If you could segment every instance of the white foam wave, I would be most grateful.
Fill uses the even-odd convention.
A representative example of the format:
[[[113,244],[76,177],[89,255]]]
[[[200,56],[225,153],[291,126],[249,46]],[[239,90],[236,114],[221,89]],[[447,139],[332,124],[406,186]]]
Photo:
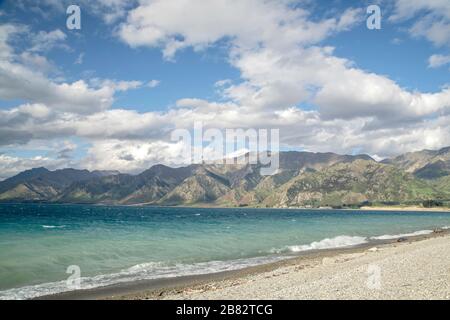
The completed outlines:
[[[170,278],[214,273],[242,269],[248,267],[279,261],[286,258],[285,256],[272,256],[270,257],[260,257],[227,261],[215,261],[190,264],[182,264],[168,265],[158,262],[142,263],[123,270],[117,273],[101,275],[90,277],[81,277],[81,289],[91,289],[120,283],[163,278]],[[0,291],[0,300],[19,300],[30,299],[42,296],[72,291],[74,289],[67,286],[67,281],[60,281]]]
[[[369,239],[376,240],[389,240],[401,238],[406,237],[411,237],[416,236],[425,235],[433,233],[433,231],[431,230],[421,230],[415,232],[402,234],[390,235],[384,235],[380,236],[372,237]]]
[[[327,238],[320,241],[309,243],[311,244],[304,245],[288,246],[288,250],[292,252],[300,252],[313,250],[317,250],[337,248],[349,247],[361,244],[367,243],[367,238],[363,237],[355,236],[350,236],[343,235],[332,238]]]
[[[51,225],[42,225],[43,228],[46,229],[62,228],[63,228],[66,226],[64,225],[59,226]]]

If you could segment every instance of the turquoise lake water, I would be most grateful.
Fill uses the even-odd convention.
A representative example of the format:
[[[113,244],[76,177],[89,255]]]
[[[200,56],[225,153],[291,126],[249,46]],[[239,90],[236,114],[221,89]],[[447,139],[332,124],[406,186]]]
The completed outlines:
[[[81,273],[81,288],[90,288],[128,281],[208,273],[241,268],[282,259],[308,250],[350,246],[378,239],[396,238],[402,235],[428,233],[434,228],[450,226],[450,213],[355,211],[327,210],[240,209],[212,209],[66,205],[22,204],[0,204],[0,299],[21,299],[70,290],[65,280],[71,275],[66,273],[68,266],[79,266]]]

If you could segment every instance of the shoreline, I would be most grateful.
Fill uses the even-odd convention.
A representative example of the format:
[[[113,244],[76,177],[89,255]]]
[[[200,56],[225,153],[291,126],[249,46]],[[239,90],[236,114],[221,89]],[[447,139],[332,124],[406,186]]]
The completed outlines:
[[[450,208],[444,207],[436,207],[428,208],[417,206],[386,206],[374,207],[366,206],[368,207],[363,206],[363,207],[355,210],[368,211],[407,211],[412,212],[410,211],[427,212],[450,212]]]
[[[450,241],[450,230],[439,229],[430,234],[413,236],[387,240],[371,240],[366,243],[350,247],[306,251],[298,253],[295,257],[287,257],[283,260],[240,269],[215,273],[169,278],[163,278],[148,280],[143,280],[118,284],[90,289],[65,292],[34,298],[38,300],[89,300],[106,299],[129,300],[152,299],[185,299],[195,298],[196,293],[208,294],[208,292],[214,292],[221,288],[232,288],[250,279],[276,273],[282,270],[291,268],[303,270],[311,270],[327,261],[337,260],[341,256],[350,256],[365,254],[375,247],[379,250],[386,250],[390,248],[404,247],[413,243],[420,243],[427,240],[445,238]],[[226,299],[234,299],[227,296]],[[252,297],[243,297],[248,299]]]
[[[322,210],[351,211],[376,211],[419,212],[446,212],[450,213],[450,207],[432,207],[428,208],[420,206],[403,205],[383,206],[364,206],[357,208],[343,208],[321,207],[314,208],[312,207],[269,207],[247,206],[222,206],[202,204],[196,205],[176,205],[172,206],[166,205],[161,205],[144,203],[134,204],[102,203],[73,203],[51,202],[0,202],[0,204],[12,205],[31,204],[58,205],[68,206],[75,205],[95,206],[104,207],[118,207],[143,208],[147,207],[154,208],[176,208],[199,209],[246,209],[269,210],[303,210],[307,211]]]

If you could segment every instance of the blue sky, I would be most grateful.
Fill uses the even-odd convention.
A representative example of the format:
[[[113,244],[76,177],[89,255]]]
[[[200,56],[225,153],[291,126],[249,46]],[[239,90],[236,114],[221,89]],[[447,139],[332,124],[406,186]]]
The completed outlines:
[[[283,150],[332,151],[342,153],[362,152],[380,158],[425,148],[438,148],[448,145],[450,98],[450,2],[417,0],[353,1],[304,1],[214,0],[205,5],[198,1],[126,1],[116,0],[80,1],[82,30],[67,30],[65,9],[71,2],[49,0],[37,1],[0,1],[0,48],[2,52],[0,103],[2,122],[0,145],[0,180],[26,168],[42,165],[52,169],[69,166],[138,172],[158,162],[175,165],[180,161],[179,146],[169,140],[170,131],[176,128],[192,129],[193,121],[203,121],[212,128],[278,128]],[[382,13],[382,30],[370,30],[366,27],[367,5],[378,4]]]

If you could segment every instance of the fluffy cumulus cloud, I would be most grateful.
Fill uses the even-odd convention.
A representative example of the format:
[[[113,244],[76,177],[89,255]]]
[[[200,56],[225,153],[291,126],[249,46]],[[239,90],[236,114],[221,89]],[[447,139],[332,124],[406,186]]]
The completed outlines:
[[[97,1],[87,1],[86,4],[93,6],[96,11],[103,19],[106,23],[111,24],[115,22],[119,19],[125,16],[129,8],[133,7],[136,2],[135,0],[99,0]]]
[[[395,13],[388,18],[394,22],[418,17],[413,23],[409,30],[410,34],[415,37],[424,37],[433,43],[437,46],[450,46],[450,2],[446,0],[395,0]]]
[[[54,82],[46,75],[51,65],[43,56],[38,44],[33,45],[36,49],[17,54],[8,42],[9,36],[20,31],[17,26],[5,25],[0,28],[0,99],[17,99],[27,101],[13,108],[0,111],[0,144],[6,146],[25,144],[35,140],[62,139],[75,136],[90,142],[86,156],[77,162],[77,166],[92,169],[115,169],[127,172],[137,172],[157,163],[184,164],[183,143],[170,141],[171,130],[178,128],[192,129],[194,121],[202,121],[207,128],[280,128],[282,145],[316,151],[331,151],[343,153],[364,152],[379,157],[386,157],[413,150],[438,148],[450,144],[450,87],[444,87],[436,92],[419,92],[405,89],[388,77],[360,69],[350,60],[336,56],[333,48],[322,44],[327,37],[363,24],[364,10],[350,7],[331,17],[318,18],[305,7],[293,6],[291,1],[229,0],[157,0],[136,2],[132,8],[118,0],[103,0],[99,4],[111,3],[117,12],[103,17],[106,22],[120,20],[113,33],[130,48],[149,47],[160,49],[165,59],[176,62],[179,52],[189,47],[199,51],[226,41],[229,63],[240,72],[240,80],[221,80],[214,85],[221,99],[217,101],[188,98],[178,100],[174,106],[162,112],[142,112],[111,108],[115,93],[145,87],[158,89],[159,80],[135,81],[93,79],[70,82]],[[409,20],[423,12],[411,25],[410,32],[416,36],[425,37],[440,47],[447,44],[448,1],[396,0],[391,21]],[[49,167],[67,165],[77,146],[64,142],[52,158],[20,159],[4,155],[0,156],[0,172],[4,167],[4,176],[23,169],[47,162]],[[56,41],[50,47],[65,41],[57,32],[38,34],[42,41]],[[447,64],[446,56],[432,56],[429,61],[430,68]]]
[[[25,66],[7,61],[0,61],[0,98],[5,100],[22,99],[35,103],[43,103],[53,110],[57,110],[85,114],[103,110],[109,107],[113,103],[114,88],[107,86],[95,89],[88,86],[85,81],[80,80],[70,83],[56,83],[50,80],[41,74],[35,72]]]
[[[133,46],[146,46],[161,47],[166,57],[171,58],[179,50],[187,46],[202,49],[222,39],[231,39],[230,59],[232,64],[241,71],[243,82],[223,88],[224,95],[239,104],[243,110],[256,109],[281,109],[297,106],[303,102],[313,102],[318,106],[323,118],[338,118],[371,117],[377,120],[409,120],[431,115],[437,112],[445,112],[449,105],[449,89],[433,94],[407,91],[388,78],[352,67],[352,62],[333,56],[333,48],[321,47],[310,47],[333,33],[345,30],[355,24],[361,16],[361,10],[350,8],[334,18],[312,21],[309,12],[300,8],[293,9],[286,1],[210,1],[206,4],[201,1],[187,1],[158,1],[144,2],[128,14],[127,21],[121,25],[119,33],[122,40]],[[429,8],[422,1],[410,2],[398,1],[393,19],[407,18],[406,13],[413,14],[423,9],[446,9],[448,2],[437,1]]]
[[[184,146],[181,142],[175,143],[160,141],[149,142],[149,140],[123,140],[125,139],[118,140],[112,139],[110,140],[102,140],[94,142],[92,146],[88,151],[88,155],[81,161],[81,166],[90,170],[101,169],[108,170],[111,168],[118,168],[125,172],[138,173],[145,169],[150,167],[155,164],[160,163],[177,166],[184,164],[189,164],[183,152]]]
[[[29,158],[25,158],[10,156],[4,154],[0,154],[0,181],[5,179],[18,173],[19,172],[32,168],[45,167],[51,170],[57,169],[66,165],[67,165],[67,161],[60,159],[56,159],[48,157],[38,156]]]
[[[67,48],[64,42],[66,39],[66,34],[59,29],[56,29],[48,32],[44,31],[38,32],[33,38],[30,51],[44,51],[51,50],[53,47],[58,46],[65,48]]]
[[[227,38],[232,40],[233,45],[240,49],[253,49],[259,45],[274,47],[281,49],[291,49],[300,44],[311,44],[322,40],[331,33],[345,30],[355,24],[360,16],[361,9],[349,9],[337,18],[330,18],[315,22],[309,18],[309,14],[305,9],[289,7],[289,1],[268,1],[250,0],[246,1],[232,0],[216,0],[212,1],[190,0],[157,0],[155,1],[144,1],[137,7],[129,12],[125,23],[120,26],[119,33],[122,40],[133,47],[143,46],[156,47],[163,47],[164,56],[170,60],[177,51],[188,46],[201,49],[218,41]]]
[[[432,68],[438,68],[445,65],[450,64],[450,55],[447,55],[435,54],[431,56],[430,56],[428,61],[429,63],[429,67]]]
[[[109,80],[95,81],[93,86],[82,80],[71,82],[56,82],[47,77],[44,73],[52,70],[53,66],[44,56],[34,53],[44,48],[49,49],[59,41],[65,39],[62,32],[58,30],[46,33],[39,32],[33,39],[31,49],[17,54],[8,42],[15,35],[24,33],[28,28],[21,26],[7,24],[0,26],[0,46],[2,50],[0,60],[0,99],[8,100],[17,99],[24,100],[38,104],[43,104],[54,111],[68,112],[78,114],[89,114],[104,110],[110,107],[114,99],[115,92],[138,88],[141,84],[136,81],[113,81]]]

